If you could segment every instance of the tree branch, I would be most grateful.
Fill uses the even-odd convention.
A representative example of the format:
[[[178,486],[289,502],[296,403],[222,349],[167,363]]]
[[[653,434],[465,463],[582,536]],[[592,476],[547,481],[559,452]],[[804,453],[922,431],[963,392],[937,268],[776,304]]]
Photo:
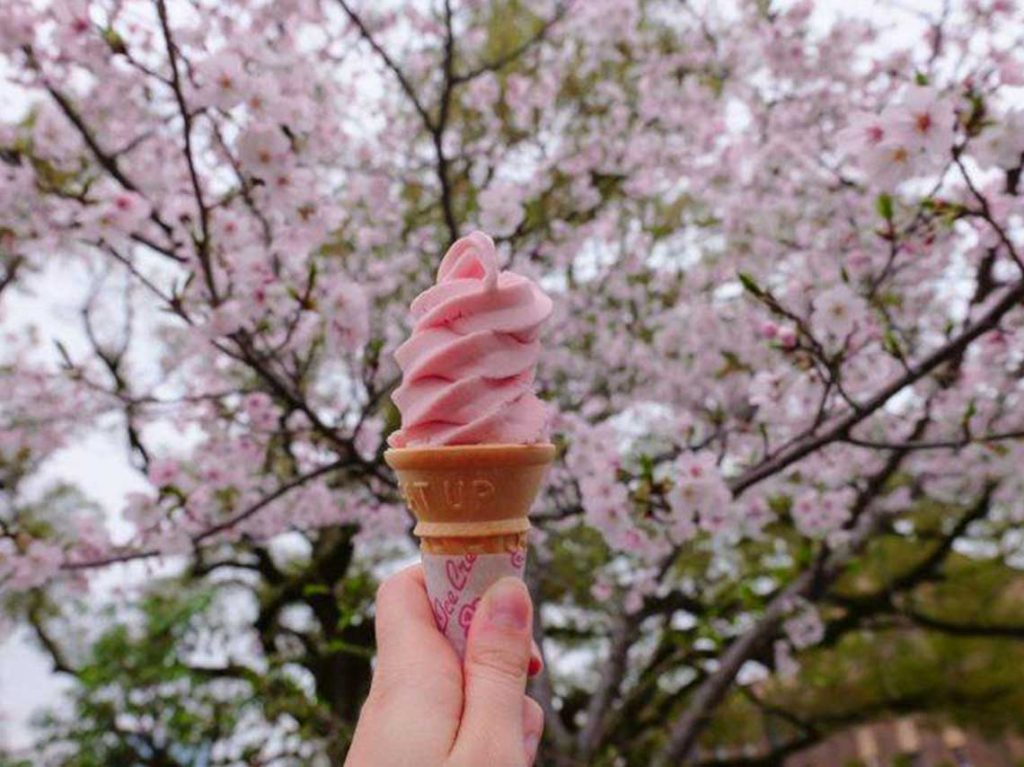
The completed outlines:
[[[994,219],[987,198],[978,190],[965,167],[961,158],[959,150],[954,155],[954,161],[959,169],[966,184],[971,193],[980,206],[980,217],[985,220],[996,234],[1007,252],[1008,257],[1012,259],[1023,275],[1024,273],[1024,264],[1013,243],[1002,226]]]
[[[360,16],[353,9],[347,0],[338,0],[339,4],[349,19],[356,27],[362,37],[379,57],[387,68],[393,73],[401,88],[413,105],[428,130],[433,132],[434,128],[433,121],[420,100],[407,76],[375,38]]]
[[[550,672],[545,653],[545,635],[541,608],[542,604],[538,573],[538,568],[527,568],[526,580],[535,604],[535,614],[533,626],[533,634],[544,665],[540,673],[529,682],[529,691],[541,706],[545,716],[545,730],[555,743],[558,755],[568,754],[571,749],[571,737],[553,704],[554,693],[550,676]]]
[[[550,29],[565,17],[576,0],[568,0],[567,2],[559,4],[552,16],[543,22],[535,34],[506,53],[497,57],[491,61],[485,62],[465,72],[455,74],[452,78],[453,85],[458,85],[472,80],[487,72],[497,71],[514,62],[545,39]]]
[[[972,444],[982,444],[1010,440],[1024,439],[1024,429],[1020,429],[977,436],[966,436],[958,439],[938,440],[922,440],[902,442],[876,441],[857,438],[850,436],[844,437],[841,441],[857,446],[874,449],[903,450],[918,450],[959,449]]]
[[[55,671],[72,675],[76,675],[76,670],[57,641],[48,632],[42,614],[42,597],[38,594],[34,594],[32,603],[27,613],[28,621],[37,639],[50,656]]]
[[[888,582],[885,591],[889,593],[906,590],[934,571],[948,556],[957,540],[967,531],[971,524],[987,515],[991,505],[991,500],[996,486],[990,482],[986,487],[978,501],[959,519],[951,530],[931,552],[906,572]]]
[[[449,176],[449,160],[446,155],[443,143],[444,133],[448,122],[454,85],[453,75],[455,51],[451,0],[444,0],[444,11],[445,33],[443,65],[444,81],[440,103],[440,111],[437,125],[431,130],[437,163],[437,173],[441,189],[441,206],[450,246],[458,237],[458,228],[454,214],[451,184]]]
[[[228,529],[253,516],[270,504],[295,489],[316,478],[340,469],[344,466],[345,461],[337,461],[317,468],[297,477],[281,486],[255,503],[233,516],[202,531],[191,538],[193,543],[197,544],[218,533]],[[67,562],[62,565],[62,570],[73,571],[86,570],[113,564],[137,560],[161,555],[164,552],[154,549],[147,550],[123,551],[103,558],[81,562]]]
[[[44,77],[43,82],[44,87],[70,122],[73,124],[101,167],[124,188],[130,191],[138,193],[139,189],[135,183],[124,174],[120,168],[116,158],[105,150],[99,143],[94,133],[66,96]],[[31,50],[26,48],[25,51],[31,62],[35,60]]]
[[[949,621],[939,617],[932,616],[909,609],[904,609],[899,612],[914,624],[922,628],[961,637],[1002,638],[1024,640],[1024,624],[1015,625],[1011,624],[968,624]]]
[[[209,247],[210,241],[209,210],[205,202],[202,187],[197,170],[192,141],[193,125],[192,116],[186,104],[182,87],[178,63],[178,52],[171,33],[165,0],[155,0],[163,36],[172,72],[171,85],[183,124],[184,155],[196,204],[199,210],[201,238],[198,244],[197,253],[207,287],[214,305],[220,302],[210,261]]]
[[[979,318],[968,326],[957,336],[919,362],[910,366],[905,374],[880,390],[866,401],[862,403],[860,411],[853,411],[835,421],[821,433],[808,436],[788,444],[769,459],[748,470],[729,483],[734,495],[738,495],[760,481],[781,471],[824,446],[847,437],[851,429],[885,405],[893,396],[924,377],[944,363],[957,357],[977,338],[996,327],[1002,318],[1019,305],[1024,298],[1024,280],[1016,283]]]
[[[871,478],[855,502],[852,515],[855,524],[846,547],[829,552],[804,571],[771,600],[753,628],[734,641],[720,658],[718,667],[699,687],[680,718],[670,727],[667,741],[652,761],[652,767],[672,767],[687,757],[714,710],[725,697],[742,665],[773,637],[795,599],[807,599],[814,601],[838,578],[847,562],[864,547],[874,534],[880,521],[881,513],[870,510],[871,504],[897,470],[907,452],[895,450],[883,468]]]
[[[628,653],[636,634],[636,619],[622,611],[617,617],[611,633],[611,644],[608,657],[603,666],[599,683],[587,706],[585,724],[577,738],[577,748],[581,761],[588,761],[596,752],[602,740],[612,698],[619,688],[627,670]]]
[[[121,170],[116,158],[102,147],[93,132],[68,98],[45,77],[40,68],[33,52],[29,46],[24,46],[23,50],[32,69],[39,74],[44,88],[54,100],[63,113],[76,129],[101,167],[125,189],[140,195],[142,190]],[[172,230],[154,210],[149,216],[171,240]]]
[[[865,595],[848,595],[833,593],[827,597],[828,601],[839,605],[846,611],[844,616],[828,623],[822,645],[832,645],[847,632],[860,626],[865,619],[885,613],[904,613],[893,604],[893,597],[898,593],[909,591],[934,574],[950,553],[956,540],[965,533],[971,524],[986,515],[990,507],[994,486],[989,485],[981,497],[957,522],[954,526],[926,556],[899,575],[891,579],[874,593]]]
[[[24,262],[23,256],[13,256],[5,266],[4,272],[0,278],[0,297],[7,288],[13,285],[19,270]]]

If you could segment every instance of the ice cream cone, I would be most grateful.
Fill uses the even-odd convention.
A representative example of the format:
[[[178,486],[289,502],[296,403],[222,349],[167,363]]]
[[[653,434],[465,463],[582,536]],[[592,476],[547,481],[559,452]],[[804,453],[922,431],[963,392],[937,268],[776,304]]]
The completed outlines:
[[[464,651],[469,625],[478,599],[493,582],[508,575],[523,577],[529,525],[528,514],[556,452],[552,444],[513,445],[494,444],[486,445],[399,448],[386,451],[385,459],[398,476],[400,491],[417,522],[413,532],[419,538],[428,593],[439,629],[446,635],[460,656]]]
[[[410,307],[412,333],[393,355],[402,372],[402,383],[391,394],[401,417],[401,427],[390,434],[385,459],[398,476],[401,493],[417,522],[413,533],[419,537],[427,592],[437,624],[459,655],[463,653],[475,608],[487,588],[501,577],[523,577],[526,558],[528,514],[556,450],[546,442],[552,411],[532,390],[540,353],[539,331],[554,309],[552,299],[530,278],[499,268],[500,259],[492,238],[475,231],[451,244],[438,269],[436,282],[415,298]]]
[[[400,490],[417,522],[413,532],[421,541],[425,550],[447,553],[509,551],[525,543],[525,534],[530,528],[528,513],[554,456],[553,444],[533,445],[475,445],[389,449],[384,458],[398,475]]]

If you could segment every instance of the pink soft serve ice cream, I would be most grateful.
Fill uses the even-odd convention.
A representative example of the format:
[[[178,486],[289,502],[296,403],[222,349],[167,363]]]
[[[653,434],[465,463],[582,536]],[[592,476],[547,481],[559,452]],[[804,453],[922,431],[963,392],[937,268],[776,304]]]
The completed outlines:
[[[474,232],[454,243],[442,259],[435,283],[411,302],[412,336],[395,351],[395,358],[404,374],[402,383],[391,396],[401,414],[401,428],[388,439],[392,447],[492,444],[526,444],[547,441],[548,409],[532,391],[536,366],[540,353],[539,330],[552,311],[552,301],[532,280],[509,271],[500,271],[493,240],[481,232]]]

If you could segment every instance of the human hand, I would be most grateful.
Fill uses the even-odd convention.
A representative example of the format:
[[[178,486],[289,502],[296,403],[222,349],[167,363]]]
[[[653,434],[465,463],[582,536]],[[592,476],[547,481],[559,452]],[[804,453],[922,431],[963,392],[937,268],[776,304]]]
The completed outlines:
[[[344,767],[531,767],[543,728],[543,713],[538,703],[525,694],[526,677],[540,671],[540,657],[531,639],[532,607],[525,585],[513,578],[503,578],[485,593],[473,617],[463,664],[436,626],[426,591],[422,568],[418,565],[405,569],[385,581],[378,592],[375,612],[378,656],[370,691],[359,720]]]

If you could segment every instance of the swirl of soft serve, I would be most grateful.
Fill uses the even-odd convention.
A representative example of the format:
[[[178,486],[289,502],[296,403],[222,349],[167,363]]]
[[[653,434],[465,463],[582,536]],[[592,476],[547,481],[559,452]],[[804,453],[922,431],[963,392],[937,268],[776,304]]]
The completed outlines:
[[[435,283],[412,302],[413,331],[409,339],[394,353],[404,379],[391,397],[401,413],[401,428],[389,437],[391,447],[485,444],[529,444],[547,440],[549,410],[532,389],[541,347],[538,339],[541,326],[552,312],[552,301],[532,280],[509,271],[499,271],[498,256],[492,239],[481,232],[473,232],[454,243],[442,259]]]

